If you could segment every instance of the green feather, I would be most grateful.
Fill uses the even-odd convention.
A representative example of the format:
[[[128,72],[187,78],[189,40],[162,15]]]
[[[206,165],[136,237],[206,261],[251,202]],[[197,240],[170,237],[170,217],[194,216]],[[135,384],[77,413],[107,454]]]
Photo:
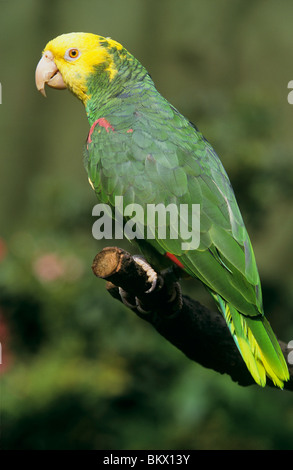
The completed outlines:
[[[242,316],[232,305],[228,304],[219,296],[212,294],[216,301],[226,320],[231,333],[240,352],[245,362],[255,381],[261,386],[266,386],[266,375],[271,379],[276,386],[283,388],[283,382],[289,379],[288,369],[282,352],[269,323],[265,317],[251,318]]]

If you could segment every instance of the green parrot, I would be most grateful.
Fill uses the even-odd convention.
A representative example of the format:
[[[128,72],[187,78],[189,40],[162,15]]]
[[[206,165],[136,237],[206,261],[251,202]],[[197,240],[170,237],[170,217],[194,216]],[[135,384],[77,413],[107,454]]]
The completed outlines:
[[[289,380],[289,372],[278,342],[263,312],[261,285],[252,247],[227,174],[219,158],[211,146],[195,126],[167,101],[157,90],[149,74],[139,61],[120,44],[112,39],[88,33],[71,33],[61,35],[47,43],[36,71],[36,86],[45,96],[45,84],[58,89],[68,89],[83,102],[90,126],[85,152],[85,163],[90,182],[100,202],[107,204],[114,208],[116,196],[123,196],[123,209],[133,203],[145,209],[148,204],[174,205],[179,208],[186,204],[190,208],[194,204],[200,204],[200,238],[197,248],[187,249],[184,238],[168,236],[164,239],[158,235],[159,227],[154,226],[153,234],[149,238],[136,240],[144,253],[155,253],[157,257],[176,264],[189,275],[201,281],[209,291],[226,321],[232,336],[255,382],[264,387],[268,376],[277,387],[283,388],[285,381]],[[166,223],[171,224],[171,217]]]

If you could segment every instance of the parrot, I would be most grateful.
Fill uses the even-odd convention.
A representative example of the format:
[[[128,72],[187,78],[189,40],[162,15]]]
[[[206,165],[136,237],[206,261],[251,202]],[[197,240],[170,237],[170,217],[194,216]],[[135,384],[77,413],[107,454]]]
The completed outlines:
[[[138,237],[136,241],[150,266],[152,260],[168,262],[202,283],[211,295],[224,318],[239,351],[253,379],[259,386],[264,387],[269,379],[281,390],[289,379],[288,368],[277,339],[264,313],[260,279],[253,250],[230,180],[216,152],[197,127],[185,117],[161,95],[145,67],[122,45],[113,39],[87,32],[74,32],[60,35],[48,42],[36,67],[35,80],[37,89],[46,97],[45,86],[61,90],[68,89],[83,103],[89,123],[89,131],[85,145],[84,160],[89,180],[99,200],[113,208],[116,196],[123,196],[123,206],[137,204],[144,208],[149,204],[174,205],[179,208],[183,205],[200,204],[200,238],[197,248],[187,249],[180,234],[177,238],[166,235],[165,239],[158,236],[158,227],[154,226],[153,236],[144,239]],[[165,224],[171,225],[170,217]]]

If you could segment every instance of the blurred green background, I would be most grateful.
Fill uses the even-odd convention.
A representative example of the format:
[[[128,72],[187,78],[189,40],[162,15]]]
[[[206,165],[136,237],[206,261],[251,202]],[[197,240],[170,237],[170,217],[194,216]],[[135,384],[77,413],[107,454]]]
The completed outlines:
[[[34,88],[34,70],[47,41],[64,32],[86,31],[112,37],[125,45],[149,70],[160,92],[200,128],[219,154],[229,174],[253,243],[263,285],[265,309],[277,335],[286,342],[293,339],[292,305],[293,301],[292,239],[293,235],[293,106],[288,104],[288,82],[293,79],[293,5],[291,1],[201,0],[70,0],[1,0],[0,5],[0,81],[2,85],[2,102],[0,109],[0,336],[2,348],[0,413],[2,449],[293,449],[293,397],[291,393],[257,387],[241,388],[229,379],[193,363],[156,333],[153,329],[105,293],[104,283],[93,276],[90,267],[95,254],[110,243],[94,241],[91,232],[93,221],[91,212],[96,200],[87,180],[82,161],[82,148],[89,126],[82,106],[70,93],[48,89],[46,101]],[[195,282],[192,295],[209,306],[213,305],[203,289]]]

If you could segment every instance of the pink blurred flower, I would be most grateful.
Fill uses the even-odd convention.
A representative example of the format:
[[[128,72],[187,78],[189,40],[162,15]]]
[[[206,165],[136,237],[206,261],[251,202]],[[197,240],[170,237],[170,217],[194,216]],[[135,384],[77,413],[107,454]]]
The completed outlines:
[[[33,268],[36,275],[41,281],[46,282],[54,281],[64,276],[65,272],[65,266],[63,260],[54,253],[47,253],[37,258],[37,259],[34,263]]]
[[[43,282],[51,282],[57,280],[61,278],[68,281],[73,282],[81,277],[84,271],[82,260],[76,256],[72,255],[62,258],[58,254],[52,253],[47,253],[42,255],[37,258],[33,265],[33,269],[38,279]]]

